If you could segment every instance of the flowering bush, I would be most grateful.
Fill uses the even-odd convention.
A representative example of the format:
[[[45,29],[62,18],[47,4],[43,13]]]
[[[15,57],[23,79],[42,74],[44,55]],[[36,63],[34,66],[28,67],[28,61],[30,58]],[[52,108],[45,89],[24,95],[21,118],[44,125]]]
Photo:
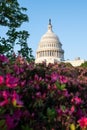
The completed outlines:
[[[22,130],[75,130],[86,129],[87,125],[87,75],[87,71],[86,67],[85,69],[81,67],[76,67],[76,68],[64,63],[58,64],[49,64],[47,67],[45,63],[36,65],[32,62],[28,63],[21,57],[20,56],[16,57],[11,61],[6,57],[2,55],[0,57],[0,130],[17,130],[15,129]]]

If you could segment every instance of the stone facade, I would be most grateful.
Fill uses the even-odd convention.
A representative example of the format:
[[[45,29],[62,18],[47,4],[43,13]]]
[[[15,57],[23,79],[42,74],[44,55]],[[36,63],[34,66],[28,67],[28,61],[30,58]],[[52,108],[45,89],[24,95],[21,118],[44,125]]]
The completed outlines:
[[[75,66],[80,66],[81,64],[85,62],[85,60],[83,59],[77,58],[74,60],[67,60],[63,62],[66,63],[70,63],[71,65],[77,67]]]

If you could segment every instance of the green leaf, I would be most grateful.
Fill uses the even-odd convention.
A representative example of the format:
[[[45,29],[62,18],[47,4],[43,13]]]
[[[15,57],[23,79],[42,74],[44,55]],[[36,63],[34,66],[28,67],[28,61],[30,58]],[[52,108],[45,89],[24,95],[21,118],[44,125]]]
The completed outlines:
[[[23,12],[27,10],[27,9],[23,7],[20,7],[20,5],[18,1],[19,0],[2,0],[0,3],[0,25],[6,27],[7,27],[7,29],[5,33],[5,37],[4,39],[2,35],[0,38],[0,54],[4,54],[11,58],[14,53],[15,48],[15,44],[16,45],[18,44],[20,48],[21,49],[17,51],[22,55],[20,56],[23,56],[26,60],[30,61],[34,60],[34,58],[32,54],[32,49],[28,47],[27,38],[28,40],[29,35],[28,31],[24,30],[17,29],[25,22],[28,22],[28,18],[29,19],[27,14]]]
[[[3,120],[0,120],[0,130],[7,130],[7,127],[5,123],[5,122],[4,118]]]
[[[54,119],[56,115],[56,112],[54,108],[50,109],[52,108],[48,108],[47,110],[47,114],[49,118],[50,119]]]
[[[0,127],[4,125],[5,124],[5,120],[0,120]]]
[[[66,86],[66,84],[62,84],[61,86],[61,90],[64,90]]]
[[[66,86],[66,84],[59,84],[59,82],[57,80],[56,83],[55,83],[58,89],[60,90],[64,90]]]
[[[55,82],[57,83],[55,83],[58,89],[60,89],[60,85],[58,81]]]
[[[0,108],[0,115],[5,113],[6,109]]]
[[[64,112],[66,110],[66,106],[62,105],[61,104],[61,108]]]

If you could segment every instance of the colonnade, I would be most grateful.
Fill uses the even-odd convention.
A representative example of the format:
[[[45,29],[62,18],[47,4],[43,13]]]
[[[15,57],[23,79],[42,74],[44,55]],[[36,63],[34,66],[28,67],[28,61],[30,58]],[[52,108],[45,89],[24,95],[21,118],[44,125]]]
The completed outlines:
[[[63,55],[62,51],[54,50],[44,50],[46,51],[41,51],[37,52],[37,58],[45,56],[47,57],[52,56],[57,57],[61,57],[62,53]]]

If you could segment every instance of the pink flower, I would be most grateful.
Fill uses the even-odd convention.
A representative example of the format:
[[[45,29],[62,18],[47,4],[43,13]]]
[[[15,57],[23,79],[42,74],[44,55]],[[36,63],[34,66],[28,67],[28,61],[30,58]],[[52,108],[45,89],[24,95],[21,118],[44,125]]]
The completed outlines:
[[[24,87],[24,86],[26,82],[26,80],[22,81],[21,81],[20,85],[22,86],[20,87]]]
[[[2,107],[8,104],[9,103],[8,99],[3,100],[5,101],[0,102],[0,107]]]
[[[70,111],[71,111],[72,114],[75,110],[75,106],[72,106]]]
[[[6,77],[6,86],[10,88],[13,88],[17,86],[18,84],[18,78],[16,78],[12,76],[9,74],[7,74]]]
[[[59,108],[56,109],[58,116],[62,116],[63,114],[62,108],[61,110],[60,108],[58,109]]]
[[[83,103],[82,102],[81,98],[77,97],[73,97],[75,98],[72,98],[71,102],[77,104]]]
[[[0,55],[0,61],[3,62],[8,62],[10,60],[4,55]]]
[[[7,116],[6,118],[7,130],[11,130],[15,128],[17,126],[15,126],[13,117],[12,117],[8,115]]]
[[[57,87],[54,83],[53,90],[57,90]]]
[[[51,88],[50,84],[49,83],[47,89],[50,90]]]
[[[54,82],[58,80],[59,78],[59,74],[55,72],[54,71],[51,75],[51,80]]]
[[[86,128],[87,126],[87,117],[82,117],[82,118],[78,120],[78,122],[81,128]]]
[[[2,94],[5,100],[6,99],[8,98],[8,92],[4,90]]]
[[[36,95],[37,98],[40,98],[41,96],[41,92],[37,92]]]
[[[4,82],[4,80],[3,76],[0,75],[0,84],[1,86]]]
[[[68,81],[66,77],[64,76],[59,76],[60,83],[63,84],[67,83]]]
[[[20,110],[16,110],[13,114],[14,115],[6,115],[6,120],[7,130],[11,130],[16,129],[16,127],[18,124],[20,120],[22,114]]]
[[[18,94],[17,94],[15,90],[12,96],[12,102],[13,106],[18,107],[23,107],[23,103],[20,99]]]
[[[62,93],[65,97],[69,97],[69,94],[67,90],[62,90]]]
[[[19,64],[24,64],[26,62],[24,58],[19,55],[18,56],[16,60],[16,62],[21,63]]]
[[[3,99],[0,103],[0,105],[1,107],[7,105],[9,103],[8,96],[7,92],[5,91],[2,92],[2,97]]]

